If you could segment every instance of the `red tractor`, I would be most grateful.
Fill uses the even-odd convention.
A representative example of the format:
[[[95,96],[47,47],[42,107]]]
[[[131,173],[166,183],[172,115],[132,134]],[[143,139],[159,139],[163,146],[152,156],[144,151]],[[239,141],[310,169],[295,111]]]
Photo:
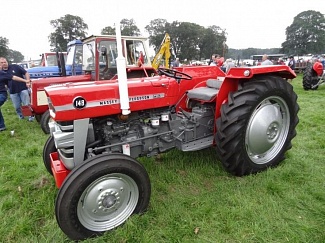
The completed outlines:
[[[313,58],[309,64],[308,62],[306,69],[304,70],[303,77],[303,88],[306,90],[314,90],[318,89],[319,86],[325,82],[325,72],[324,68],[325,68],[318,58]]]
[[[125,79],[126,75],[119,74],[119,80],[71,83],[45,87],[52,119],[50,123],[50,135],[44,146],[43,159],[46,169],[52,174],[59,189],[55,204],[55,212],[58,225],[67,236],[74,240],[80,240],[100,235],[121,225],[132,215],[144,212],[147,208],[150,200],[151,188],[149,175],[143,165],[135,159],[142,156],[151,157],[174,148],[184,151],[196,151],[213,146],[224,168],[230,173],[236,176],[242,176],[260,172],[277,165],[285,158],[285,154],[292,146],[291,141],[296,135],[296,127],[298,123],[298,111],[297,96],[292,87],[285,79],[295,79],[296,75],[288,66],[282,65],[231,68],[227,75],[215,66],[188,66],[171,69],[159,68],[157,76]],[[84,65],[89,66],[85,73],[93,74],[92,67],[98,47],[94,41],[88,44],[89,54],[83,56]]]
[[[48,124],[50,119],[48,108],[47,99],[44,89],[46,87],[66,83],[70,83],[86,81],[109,80],[113,80],[117,78],[117,69],[116,62],[117,48],[116,35],[108,35],[104,36],[91,36],[82,40],[83,45],[77,44],[70,46],[67,59],[67,65],[78,67],[82,65],[83,71],[83,75],[59,77],[48,78],[44,78],[33,80],[31,84],[31,105],[22,107],[23,112],[25,116],[35,115],[40,124],[43,131],[47,134],[50,132]],[[156,70],[151,65],[147,48],[146,43],[147,38],[141,37],[121,36],[121,43],[123,47],[123,54],[126,59],[127,78],[144,76],[156,74]],[[93,54],[95,55],[92,63],[87,63],[88,66],[84,66],[82,62],[91,56]],[[140,68],[137,62],[141,52],[144,57],[143,64]],[[92,53],[90,53],[89,46],[96,46],[97,49]],[[88,55],[83,59],[83,55]],[[84,72],[86,70],[89,72]]]

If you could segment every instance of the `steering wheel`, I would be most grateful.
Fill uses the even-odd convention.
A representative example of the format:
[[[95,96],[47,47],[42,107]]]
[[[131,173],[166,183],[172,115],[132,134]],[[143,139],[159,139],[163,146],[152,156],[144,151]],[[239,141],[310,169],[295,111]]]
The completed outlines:
[[[162,68],[158,68],[158,73],[161,73],[169,77],[171,77],[177,79],[192,80],[192,76],[189,75],[185,73],[172,69]]]

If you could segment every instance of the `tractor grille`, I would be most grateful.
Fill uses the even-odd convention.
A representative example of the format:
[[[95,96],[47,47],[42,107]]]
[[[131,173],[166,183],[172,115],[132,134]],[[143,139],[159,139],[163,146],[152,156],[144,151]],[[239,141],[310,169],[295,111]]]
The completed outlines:
[[[50,125],[51,133],[54,139],[55,145],[57,149],[59,156],[60,159],[67,169],[71,170],[74,166],[74,138],[73,125],[66,125],[64,126],[59,124],[55,122],[51,122]]]

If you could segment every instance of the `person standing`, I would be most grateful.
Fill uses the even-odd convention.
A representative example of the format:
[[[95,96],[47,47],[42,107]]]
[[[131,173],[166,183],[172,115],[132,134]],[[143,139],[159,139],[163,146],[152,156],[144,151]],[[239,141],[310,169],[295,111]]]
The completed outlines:
[[[273,62],[269,60],[267,55],[265,53],[262,58],[261,66],[262,65],[273,65]]]
[[[21,78],[5,72],[1,70],[1,64],[0,67],[0,132],[6,130],[5,122],[1,111],[1,107],[5,102],[7,99],[8,92],[7,91],[8,82],[11,80],[19,81],[20,82],[25,83],[29,83],[30,81],[31,80],[26,80]]]
[[[289,59],[288,65],[294,72],[295,66],[295,61],[293,56],[290,56]]]
[[[281,65],[285,65],[285,63],[283,59],[281,58],[279,58],[278,61],[278,63],[276,64]]]
[[[179,67],[180,65],[180,63],[179,58],[175,58],[177,59],[173,62],[172,67]]]
[[[226,63],[225,66],[226,67],[225,72],[228,73],[228,72],[231,68],[235,67],[235,64],[231,58],[230,58],[228,59],[227,59],[225,63]]]
[[[138,66],[141,67],[144,63],[144,56],[142,51],[141,50],[139,55],[138,62]]]
[[[25,105],[25,106],[30,104],[30,96],[28,88],[26,84],[26,83],[13,80],[10,80],[8,84],[9,88],[10,97],[17,114],[20,119],[24,119],[24,117],[21,110],[21,105]],[[9,65],[5,57],[0,57],[0,64],[2,67],[2,71],[19,77],[23,79],[30,80],[30,76],[28,72],[23,68],[20,66],[16,64],[11,64]],[[31,116],[30,116],[28,120],[33,122],[34,118],[35,117]]]
[[[295,68],[295,60],[293,56],[289,56],[289,60],[288,65],[292,70],[293,72]],[[293,80],[291,79],[287,79],[287,81],[291,82]]]
[[[213,66],[217,65],[215,63],[215,58],[216,54],[212,54],[210,61],[209,61],[208,65]]]
[[[224,57],[223,57],[218,54],[217,54],[215,59],[216,65],[217,66],[221,68],[223,66],[224,62]]]

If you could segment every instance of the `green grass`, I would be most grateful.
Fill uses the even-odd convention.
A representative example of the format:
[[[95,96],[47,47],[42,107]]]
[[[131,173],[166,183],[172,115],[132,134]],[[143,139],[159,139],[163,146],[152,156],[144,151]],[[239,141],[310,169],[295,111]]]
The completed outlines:
[[[149,173],[152,185],[152,195],[149,208],[145,214],[132,216],[124,225],[98,238],[86,240],[85,242],[209,242],[325,242],[325,167],[324,163],[325,141],[324,109],[325,105],[325,86],[321,86],[317,91],[303,91],[300,76],[291,82],[298,96],[300,122],[297,127],[297,136],[293,141],[293,147],[286,155],[286,159],[276,168],[254,175],[239,178],[232,176],[225,172],[217,158],[213,148],[197,152],[186,153],[174,150],[154,158],[146,158],[140,159]],[[0,133],[0,242],[70,242],[57,225],[54,212],[54,204],[57,191],[53,179],[47,172],[42,161],[42,150],[47,137],[36,122],[31,123],[26,120],[19,121],[9,100],[2,108],[8,130]],[[15,130],[14,136],[9,135],[11,130]]]

